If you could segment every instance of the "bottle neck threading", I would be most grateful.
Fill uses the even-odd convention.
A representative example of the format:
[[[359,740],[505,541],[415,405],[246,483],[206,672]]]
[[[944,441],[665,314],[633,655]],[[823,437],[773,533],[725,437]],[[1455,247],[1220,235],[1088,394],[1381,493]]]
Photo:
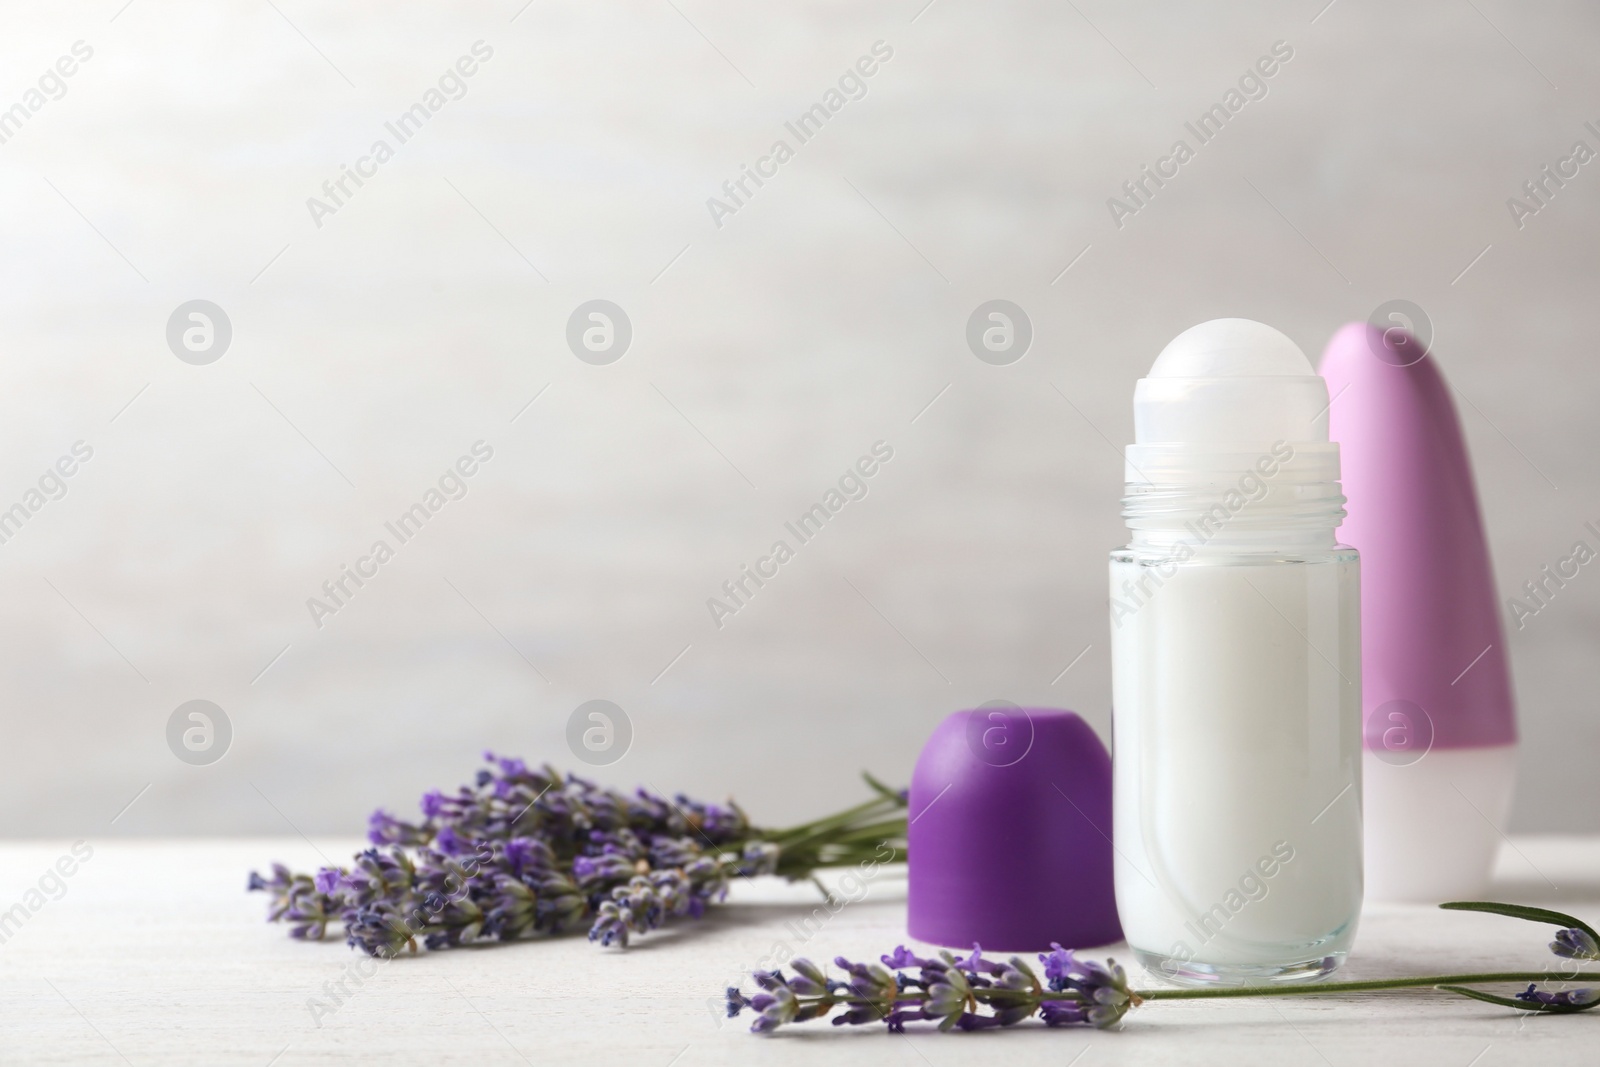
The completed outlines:
[[[1278,443],[1266,451],[1167,444],[1132,445],[1127,448],[1127,483],[1122,514],[1132,534],[1131,549],[1163,556],[1287,552],[1325,550],[1336,545],[1334,531],[1346,515],[1339,477],[1338,445],[1321,443]]]

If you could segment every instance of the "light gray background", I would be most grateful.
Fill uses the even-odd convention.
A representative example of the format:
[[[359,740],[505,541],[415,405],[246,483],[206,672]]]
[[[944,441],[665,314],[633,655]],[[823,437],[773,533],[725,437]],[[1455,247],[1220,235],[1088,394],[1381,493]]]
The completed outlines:
[[[408,812],[423,788],[465,781],[484,747],[568,765],[566,718],[585,699],[615,700],[633,719],[633,749],[599,778],[739,799],[760,821],[795,820],[859,795],[858,769],[903,782],[923,739],[946,712],[993,699],[1076,708],[1106,734],[1109,705],[1105,556],[1125,535],[1117,512],[1132,385],[1170,337],[1204,319],[1238,314],[1278,325],[1315,357],[1336,327],[1400,296],[1428,310],[1441,363],[1460,392],[1503,596],[1568,550],[1600,512],[1594,445],[1598,162],[1519,231],[1505,201],[1600,119],[1593,6],[1480,0],[1240,4],[715,2],[362,4],[105,2],[5,6],[0,18],[0,108],[82,38],[95,56],[0,152],[0,507],[82,438],[95,458],[0,551],[1,834],[351,832],[378,803]],[[1594,830],[1599,577],[1587,569],[1522,631],[1509,634],[1526,744],[1515,828]],[[471,485],[320,631],[304,604],[479,438],[496,452]],[[880,438],[895,456],[827,530],[719,631],[704,604]],[[1280,39],[1295,58],[1152,202],[1119,231],[1105,203]],[[720,230],[705,203],[879,39],[895,50],[870,85]],[[481,38],[495,56],[339,213],[315,227],[304,203]],[[971,309],[996,297],[1024,306],[1037,334],[1025,359],[1003,368],[974,359],[962,336]],[[592,297],[617,301],[634,324],[633,348],[611,367],[582,364],[563,342],[567,315]],[[233,748],[211,767],[181,764],[163,736],[172,709],[196,697],[216,701],[233,720]],[[218,302],[232,318],[233,347],[209,367],[180,363],[163,340],[168,314],[196,297]]]

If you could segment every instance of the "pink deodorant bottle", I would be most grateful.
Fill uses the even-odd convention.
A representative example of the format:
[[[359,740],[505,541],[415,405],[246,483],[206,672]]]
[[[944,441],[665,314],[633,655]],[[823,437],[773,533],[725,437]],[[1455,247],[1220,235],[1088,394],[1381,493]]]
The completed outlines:
[[[1367,898],[1377,900],[1433,902],[1480,897],[1488,883],[1513,794],[1517,741],[1513,695],[1492,570],[1471,468],[1451,393],[1432,354],[1406,331],[1351,322],[1333,336],[1320,367],[1330,389],[1329,433],[1341,446],[1347,515],[1340,536],[1361,555],[1364,841]]]

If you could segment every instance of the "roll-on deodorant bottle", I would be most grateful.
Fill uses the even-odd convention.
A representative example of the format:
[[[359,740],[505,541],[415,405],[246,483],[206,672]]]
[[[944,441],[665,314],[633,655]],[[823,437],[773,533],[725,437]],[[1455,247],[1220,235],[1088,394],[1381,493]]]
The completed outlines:
[[[1320,367],[1338,403],[1329,410],[1329,435],[1340,444],[1348,513],[1341,533],[1363,556],[1363,650],[1365,866],[1368,900],[1427,902],[1480,899],[1486,894],[1512,798],[1517,752],[1515,701],[1488,544],[1467,447],[1439,358],[1405,331],[1352,322],[1335,334]],[[1552,574],[1541,589],[1548,595],[1563,579]]]
[[[1116,897],[1124,932],[1140,962],[1159,975],[1183,984],[1242,984],[1312,980],[1339,967],[1352,944],[1362,898],[1360,621],[1358,554],[1334,538],[1343,514],[1338,445],[1328,442],[1328,387],[1286,335],[1254,321],[1222,318],[1193,327],[1168,344],[1134,392],[1136,443],[1127,448],[1124,514],[1132,541],[1111,556]]]

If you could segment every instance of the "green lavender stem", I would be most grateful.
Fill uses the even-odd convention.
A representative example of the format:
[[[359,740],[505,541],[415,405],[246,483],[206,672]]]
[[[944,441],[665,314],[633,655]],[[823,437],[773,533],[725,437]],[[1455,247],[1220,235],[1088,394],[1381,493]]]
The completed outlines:
[[[826,840],[847,827],[854,831],[860,829],[851,825],[864,818],[886,815],[896,810],[904,810],[904,802],[896,802],[883,798],[875,798],[823,819],[793,827],[773,830],[752,830],[751,835],[786,848],[793,848],[818,840]],[[904,833],[905,820],[903,816],[896,820],[892,820],[886,825],[897,826]]]
[[[904,801],[893,795],[880,795],[872,799],[824,818],[796,826],[775,830],[751,829],[749,837],[778,846],[779,856],[776,873],[792,880],[809,878],[815,870],[825,867],[852,866],[867,862],[896,862],[905,860],[904,842],[907,830]]]
[[[1142,1000],[1187,1000],[1247,997],[1354,993],[1406,988],[1425,988],[1452,985],[1472,985],[1513,982],[1578,982],[1586,980],[1600,981],[1600,971],[1579,972],[1569,975],[1552,975],[1548,970],[1441,975],[1391,979],[1321,983],[1310,983],[1303,985],[1137,990],[1134,994]]]

